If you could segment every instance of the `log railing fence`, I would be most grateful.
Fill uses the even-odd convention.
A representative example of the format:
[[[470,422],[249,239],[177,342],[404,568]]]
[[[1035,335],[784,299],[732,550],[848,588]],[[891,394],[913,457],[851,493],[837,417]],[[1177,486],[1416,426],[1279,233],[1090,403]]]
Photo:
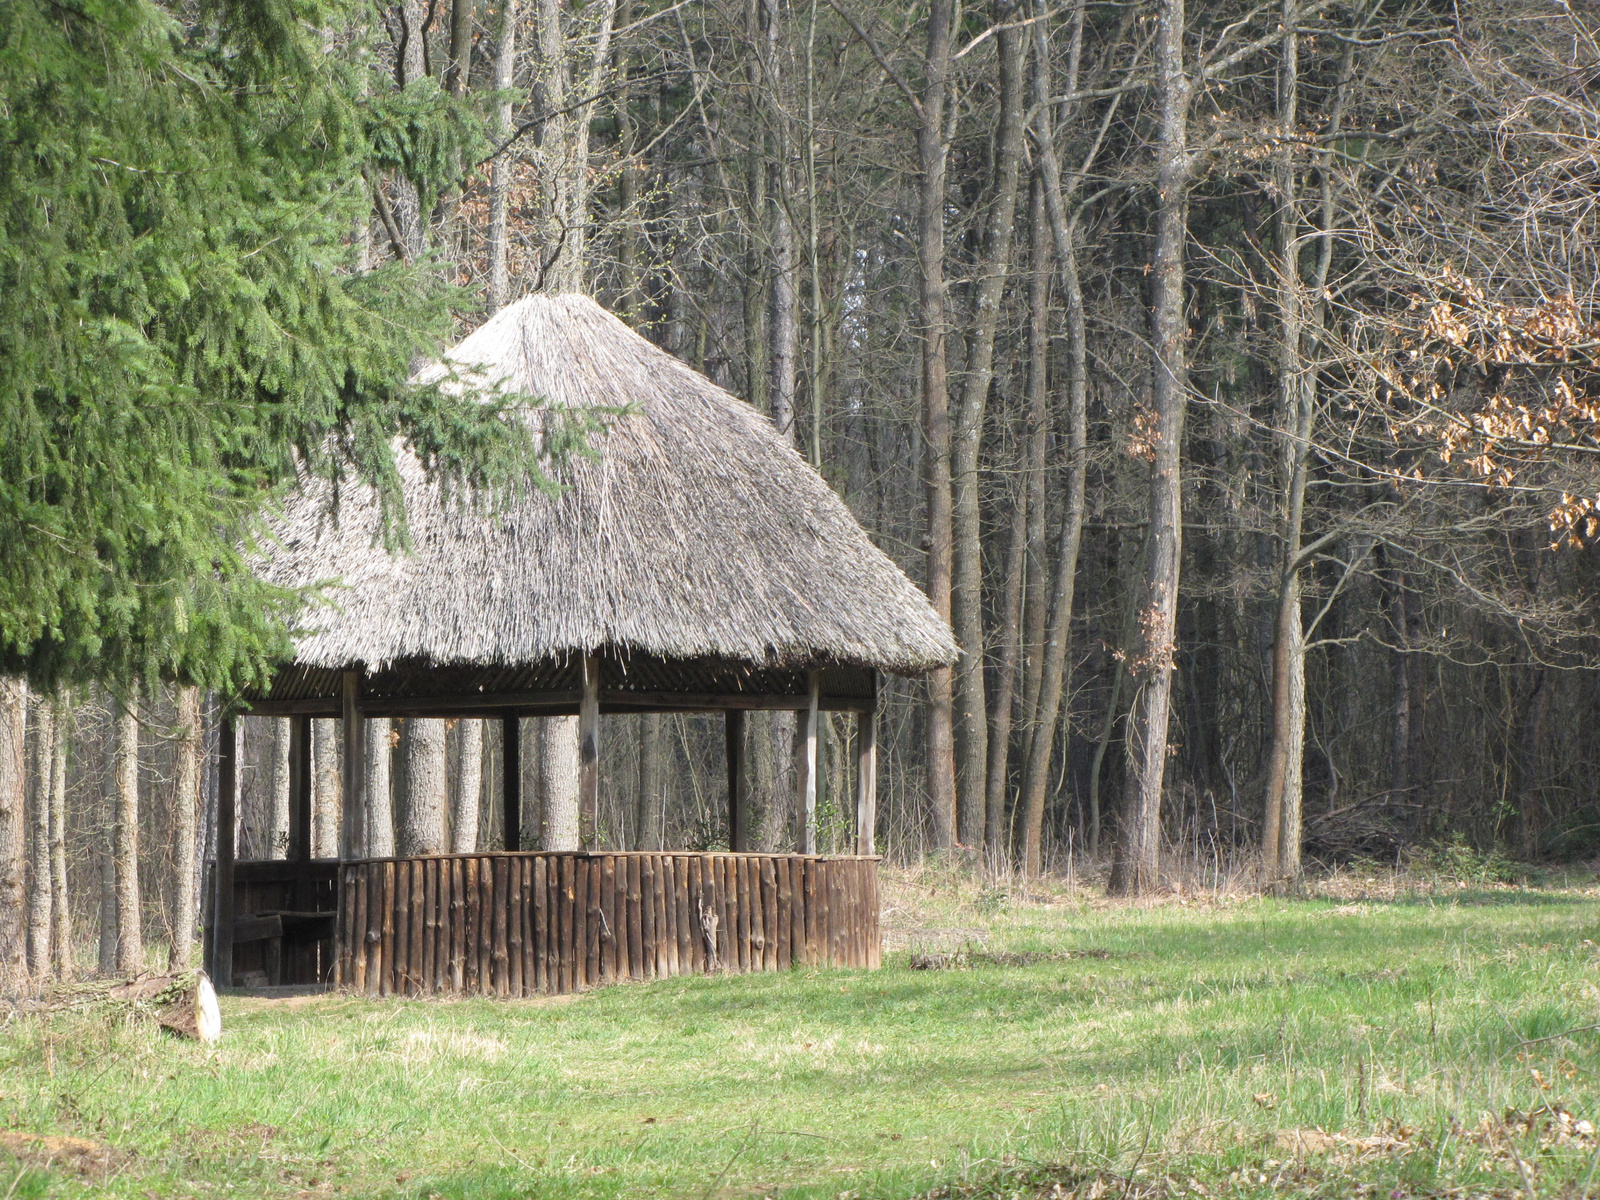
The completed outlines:
[[[811,965],[869,968],[881,965],[877,860],[873,858],[719,853],[625,852],[509,852],[358,861],[341,864],[335,984],[367,995],[417,996],[452,992],[513,997],[568,992],[605,983],[717,972],[741,973]]]

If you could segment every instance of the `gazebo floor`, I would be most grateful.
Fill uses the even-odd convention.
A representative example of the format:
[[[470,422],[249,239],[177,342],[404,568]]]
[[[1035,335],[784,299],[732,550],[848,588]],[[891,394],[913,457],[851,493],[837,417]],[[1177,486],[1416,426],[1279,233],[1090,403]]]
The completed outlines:
[[[235,983],[292,984],[329,980],[342,989],[372,996],[457,994],[514,997],[560,993],[611,982],[704,973],[761,971],[812,965],[870,968],[880,966],[878,870],[876,857],[670,852],[487,852],[472,854],[308,863],[238,863],[235,892],[238,916],[232,972]],[[308,912],[262,911],[274,880],[288,884],[296,868],[336,879],[336,889],[316,888],[325,929]]]

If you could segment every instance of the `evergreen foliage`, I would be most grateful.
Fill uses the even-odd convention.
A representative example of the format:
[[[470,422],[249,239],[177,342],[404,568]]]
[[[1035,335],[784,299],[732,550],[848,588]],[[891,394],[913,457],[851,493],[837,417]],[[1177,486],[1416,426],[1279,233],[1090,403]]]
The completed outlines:
[[[247,563],[272,497],[302,469],[394,486],[393,439],[405,436],[442,475],[484,485],[531,477],[535,446],[510,397],[480,404],[405,385],[411,363],[450,333],[452,290],[429,260],[357,272],[354,231],[371,212],[364,171],[403,169],[429,203],[480,147],[477,121],[430,82],[399,92],[363,88],[362,69],[320,31],[360,28],[367,15],[333,0],[225,0],[179,15],[143,0],[6,0],[0,7],[0,669],[25,672],[42,685],[91,677],[117,685],[166,675],[226,689],[257,676],[283,647],[297,598],[256,581]]]

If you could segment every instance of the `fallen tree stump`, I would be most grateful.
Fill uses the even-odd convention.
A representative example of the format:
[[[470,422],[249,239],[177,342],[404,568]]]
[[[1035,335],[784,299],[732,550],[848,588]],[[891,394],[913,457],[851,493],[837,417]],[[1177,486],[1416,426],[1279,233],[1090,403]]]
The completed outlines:
[[[221,1037],[221,1016],[216,993],[204,971],[192,970],[171,974],[138,976],[132,979],[104,979],[51,984],[36,996],[0,1000],[0,1010],[18,1014],[40,1014],[101,1009],[148,1017],[174,1035],[214,1045]]]

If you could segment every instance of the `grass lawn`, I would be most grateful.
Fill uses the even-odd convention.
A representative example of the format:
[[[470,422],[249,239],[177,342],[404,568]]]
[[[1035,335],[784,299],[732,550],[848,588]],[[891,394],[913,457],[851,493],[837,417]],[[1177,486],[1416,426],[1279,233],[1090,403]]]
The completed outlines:
[[[1485,889],[1451,884],[1392,892],[1346,879],[1339,894],[1304,900],[1174,901],[1134,908],[1066,892],[1020,898],[924,871],[885,878],[891,951],[881,972],[821,971],[618,986],[562,1000],[428,1002],[224,997],[225,1041],[211,1050],[106,1018],[16,1019],[0,1030],[0,1200],[38,1196],[391,1196],[412,1198],[590,1196],[1102,1196],[1305,1194],[1581,1196],[1595,1160],[1600,1101],[1600,893],[1591,888]],[[909,951],[965,944],[1045,954],[1020,964],[912,971]]]

